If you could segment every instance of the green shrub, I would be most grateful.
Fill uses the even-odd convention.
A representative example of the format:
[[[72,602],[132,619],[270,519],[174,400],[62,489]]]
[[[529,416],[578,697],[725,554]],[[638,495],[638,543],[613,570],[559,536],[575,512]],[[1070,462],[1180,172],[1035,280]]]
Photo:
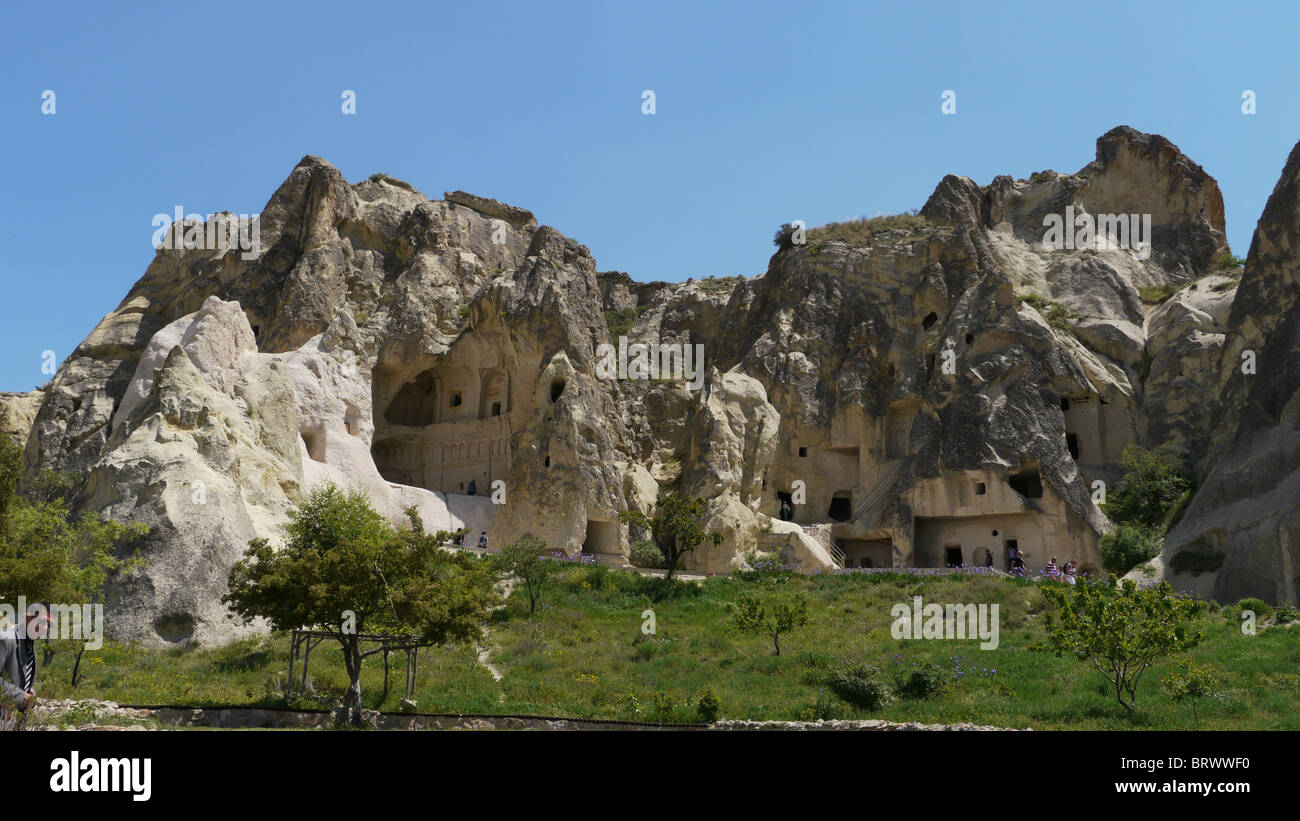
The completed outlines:
[[[1068,307],[1059,302],[1044,298],[1035,293],[1016,295],[1015,302],[1017,307],[1023,304],[1028,304],[1041,314],[1051,327],[1061,330],[1067,330],[1071,328],[1069,321],[1076,316]]]
[[[620,584],[620,588],[625,588],[635,595],[641,595],[645,596],[655,603],[674,600],[681,598],[698,596],[702,588],[697,584],[669,579],[662,576],[639,576],[634,580],[622,578]]]
[[[1112,531],[1102,536],[1099,545],[1103,566],[1108,572],[1123,575],[1136,566],[1157,556],[1160,551],[1160,539],[1149,530],[1139,525],[1121,524]]]
[[[899,671],[895,678],[897,692],[904,698],[921,699],[932,697],[940,693],[946,685],[948,680],[940,670],[934,667],[921,667],[905,671]]]
[[[895,697],[889,685],[883,679],[878,668],[861,663],[845,661],[832,671],[826,680],[828,687],[844,700],[857,707],[872,711],[877,710],[894,702]]]
[[[643,539],[635,542],[631,545],[629,553],[629,562],[635,567],[657,569],[662,569],[665,564],[662,552],[652,541]]]
[[[696,702],[696,713],[699,720],[704,723],[713,723],[719,719],[721,706],[720,701],[710,688],[706,688],[699,693]]]
[[[773,244],[779,249],[784,249],[792,246],[797,227],[792,223],[783,223],[776,231],[773,238]]]
[[[845,711],[842,704],[834,700],[823,690],[819,694],[816,700],[798,709],[795,714],[796,720],[805,722],[837,720],[845,717]]]
[[[1221,270],[1232,270],[1243,267],[1245,262],[1245,258],[1239,257],[1229,251],[1221,255],[1217,261],[1217,267]]]
[[[1146,286],[1141,286],[1138,288],[1142,302],[1149,304],[1158,304],[1162,303],[1179,291],[1183,287],[1185,283],[1167,283],[1165,284]]]
[[[640,312],[636,307],[628,307],[623,309],[605,311],[604,315],[611,338],[616,339],[627,334],[633,326]]]
[[[1293,605],[1289,602],[1283,601],[1278,606],[1275,615],[1275,622],[1279,624],[1286,624],[1300,620],[1300,611]]]
[[[1260,599],[1253,597],[1243,598],[1238,603],[1239,610],[1253,610],[1256,614],[1258,618],[1262,620],[1274,614],[1274,608]]]
[[[651,717],[653,721],[666,723],[673,721],[676,707],[676,703],[667,691],[661,691],[655,694],[653,709],[651,711]]]

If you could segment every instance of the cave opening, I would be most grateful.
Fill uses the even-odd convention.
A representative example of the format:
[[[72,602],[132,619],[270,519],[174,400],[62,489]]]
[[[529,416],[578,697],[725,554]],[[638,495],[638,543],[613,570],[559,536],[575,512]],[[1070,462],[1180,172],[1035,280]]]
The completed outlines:
[[[1008,477],[1007,481],[1011,488],[1021,495],[1027,498],[1043,498],[1043,487],[1039,470],[1030,470],[1014,474]]]
[[[402,386],[384,412],[384,419],[391,424],[412,427],[420,427],[435,423],[437,416],[437,381],[433,370],[427,370]]]
[[[851,492],[847,491],[836,491],[831,500],[828,511],[828,517],[833,520],[839,522],[848,521],[852,514]]]

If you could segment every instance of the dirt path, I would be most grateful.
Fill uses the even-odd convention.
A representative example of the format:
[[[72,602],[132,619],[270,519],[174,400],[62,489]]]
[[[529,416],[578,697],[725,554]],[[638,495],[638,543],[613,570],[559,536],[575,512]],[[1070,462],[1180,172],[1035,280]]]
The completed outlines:
[[[503,675],[497,667],[490,662],[489,658],[492,648],[488,642],[489,638],[487,622],[483,622],[483,628],[485,639],[484,644],[478,645],[478,654],[477,658],[478,664],[484,667],[498,684],[502,681]],[[497,590],[503,601],[492,612],[505,608],[505,601],[512,593],[517,580],[512,576],[502,580],[497,586]],[[505,701],[505,695],[503,690],[499,694],[498,699],[501,703]]]

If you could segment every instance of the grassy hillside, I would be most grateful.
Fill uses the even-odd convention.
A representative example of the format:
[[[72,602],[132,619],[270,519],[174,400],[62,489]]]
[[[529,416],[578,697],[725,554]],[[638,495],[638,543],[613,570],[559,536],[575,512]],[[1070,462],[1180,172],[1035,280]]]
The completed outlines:
[[[869,718],[936,723],[968,722],[1034,729],[1191,729],[1191,707],[1173,702],[1160,685],[1172,663],[1158,663],[1142,678],[1136,714],[1121,709],[1106,681],[1085,662],[1056,656],[1043,646],[1045,602],[1037,582],[968,574],[852,573],[831,575],[753,574],[680,583],[563,562],[545,590],[536,615],[529,617],[526,597],[518,591],[490,623],[491,663],[504,675],[499,684],[477,661],[474,647],[438,648],[421,652],[417,701],[420,711],[536,714],[695,722],[697,698],[708,689],[719,699],[722,717],[760,719]],[[283,706],[288,638],[275,636],[222,647],[153,651],[115,643],[87,655],[87,677],[75,691],[66,684],[69,657],[61,657],[42,674],[41,689],[49,697],[105,698],[123,703]],[[1206,636],[1191,658],[1214,667],[1220,679],[1217,695],[1199,702],[1201,729],[1300,729],[1300,631],[1280,624],[1243,636],[1235,608],[1201,607],[1196,625]],[[1000,646],[981,651],[978,640],[895,640],[890,633],[890,607],[917,595],[936,603],[997,603],[1000,607]],[[945,684],[942,692],[927,698],[903,698],[875,712],[851,707],[826,686],[826,676],[843,659],[880,667],[884,680],[921,668],[933,669]],[[783,594],[797,591],[808,595],[810,623],[782,640],[782,654],[773,656],[771,638],[735,632],[728,623],[727,605],[743,594]],[[311,670],[316,695],[292,699],[295,706],[329,706],[347,684],[338,651],[324,643],[313,655]],[[382,699],[382,661],[372,657],[362,680],[366,707],[399,710],[403,659],[394,657],[390,693]],[[644,611],[653,609],[656,634],[642,633]]]

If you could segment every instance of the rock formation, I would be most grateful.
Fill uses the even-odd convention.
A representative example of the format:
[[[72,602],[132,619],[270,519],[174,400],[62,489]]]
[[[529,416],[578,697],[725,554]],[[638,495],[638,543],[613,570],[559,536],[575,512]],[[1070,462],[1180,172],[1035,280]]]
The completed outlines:
[[[666,488],[707,499],[708,524],[725,538],[688,556],[687,571],[726,571],[767,550],[810,568],[981,563],[987,550],[1000,568],[1014,545],[1038,568],[1053,555],[1098,568],[1097,538],[1111,526],[1093,501],[1097,483],[1115,483],[1125,444],[1174,445],[1200,464],[1206,483],[1170,540],[1166,572],[1196,571],[1213,594],[1295,599],[1294,516],[1300,448],[1295,426],[1295,311],[1296,158],[1294,154],[1261,222],[1240,289],[1231,273],[1215,273],[1227,245],[1217,183],[1166,139],[1120,126],[1098,139],[1096,158],[1074,175],[1045,171],[1024,180],[945,177],[918,214],[828,225],[781,245],[760,277],[640,283],[620,272],[598,273],[590,251],[520,208],[457,191],[434,201],[384,174],[351,185],[324,159],[304,157],[262,210],[258,254],[245,260],[238,249],[160,249],[142,278],[38,392],[0,395],[0,429],[25,441],[27,480],[50,468],[85,474],[77,506],[88,513],[147,521],[146,569],[111,582],[109,633],[152,642],[221,641],[246,630],[219,605],[228,571],[252,538],[278,539],[292,505],[317,481],[363,487],[395,523],[414,504],[430,529],[486,531],[495,547],[531,533],[554,549],[622,564],[632,538],[619,512],[650,509]],[[609,374],[606,351],[702,350],[699,373]],[[1262,380],[1240,376],[1239,353],[1254,350]],[[1062,247],[1045,240],[1055,216],[1070,234]],[[1152,287],[1176,292],[1158,306],[1142,298]]]

